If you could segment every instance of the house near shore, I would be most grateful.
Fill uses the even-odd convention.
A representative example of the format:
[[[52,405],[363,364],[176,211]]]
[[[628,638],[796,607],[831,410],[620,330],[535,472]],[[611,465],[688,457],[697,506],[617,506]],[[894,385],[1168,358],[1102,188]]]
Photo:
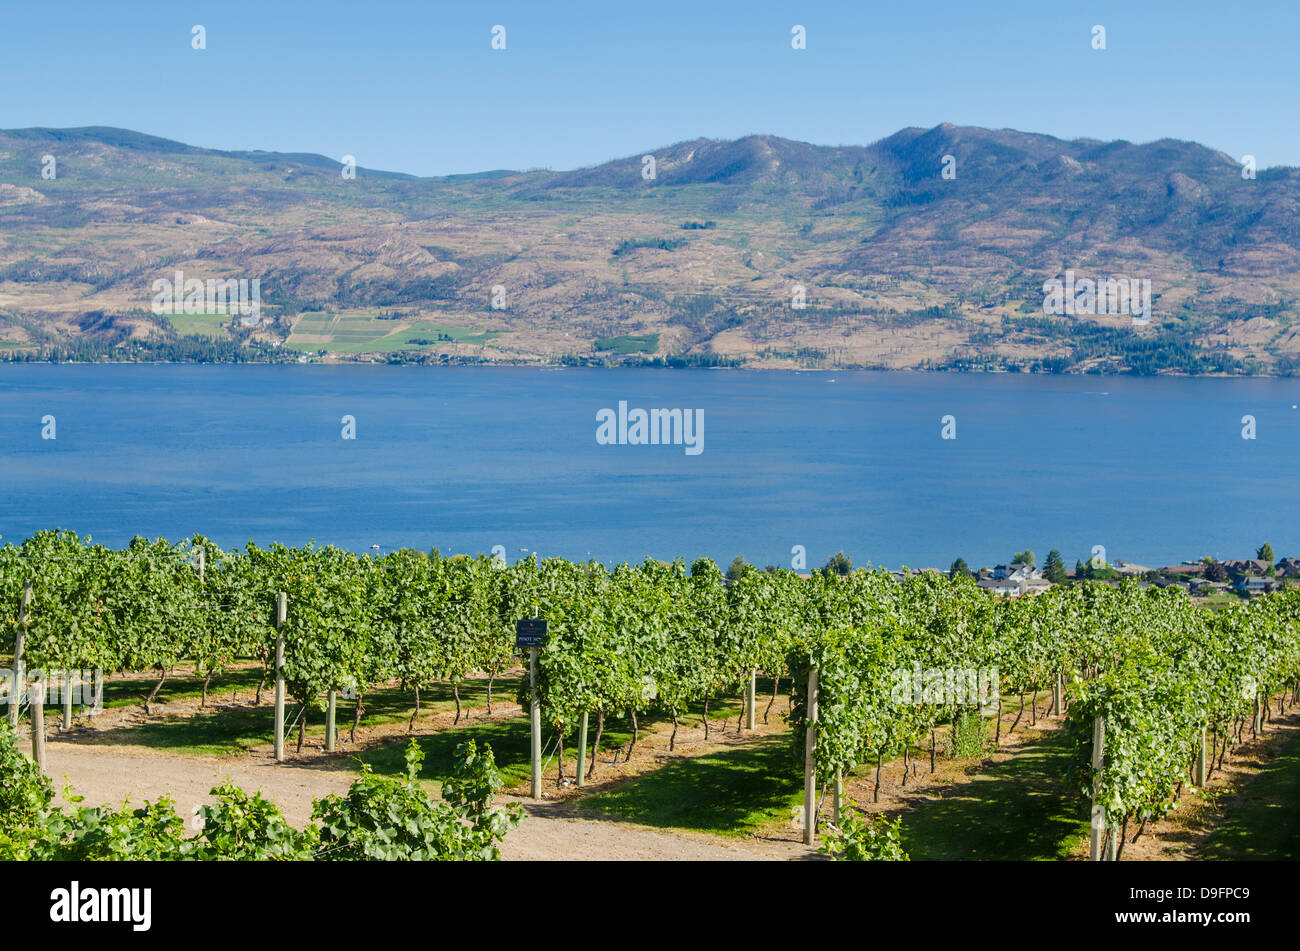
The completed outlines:
[[[1000,597],[1018,597],[1020,593],[1020,581],[1005,578],[994,578],[982,579],[977,583],[981,589],[993,595]]]
[[[1240,559],[1224,561],[1223,564],[1230,574],[1237,575],[1263,575],[1273,568],[1272,562],[1262,559]]]
[[[1275,566],[1275,571],[1276,575],[1284,577],[1300,577],[1300,558],[1288,557],[1278,561]]]
[[[978,586],[983,590],[997,597],[1013,598],[1041,594],[1053,586],[1051,582],[1041,577],[1041,571],[1038,577],[1004,578],[986,578],[978,581]]]
[[[1043,570],[1024,563],[1018,563],[1010,565],[998,565],[993,568],[992,579],[1000,581],[1005,580],[1015,581],[1041,579],[1043,575]]]
[[[1236,590],[1248,597],[1255,597],[1272,591],[1276,585],[1273,578],[1254,575],[1242,575],[1236,581]]]

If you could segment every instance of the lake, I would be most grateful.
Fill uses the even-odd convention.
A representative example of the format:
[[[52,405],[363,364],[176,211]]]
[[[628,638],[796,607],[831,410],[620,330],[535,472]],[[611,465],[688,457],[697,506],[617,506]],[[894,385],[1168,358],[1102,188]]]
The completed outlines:
[[[1266,540],[1280,557],[1300,553],[1300,380],[1147,378],[850,372],[312,366],[0,365],[0,536],[12,543],[41,528],[64,527],[117,547],[136,534],[177,538],[201,531],[223,546],[316,541],[362,551],[407,546],[474,553],[502,546],[512,562],[525,553],[611,561],[708,556],[724,565],[739,553],[755,564],[791,566],[793,546],[803,546],[810,569],[841,548],[857,563],[946,567],[959,555],[975,567],[1006,561],[1017,551],[1061,549],[1069,566],[1102,544],[1109,558],[1156,566],[1205,555],[1248,558]],[[702,432],[655,417],[674,444],[640,445],[635,409],[682,409],[682,424],[702,418]],[[1254,416],[1256,439],[1242,439],[1244,415]],[[344,439],[345,417],[353,417],[355,438]],[[956,439],[940,438],[951,415]]]

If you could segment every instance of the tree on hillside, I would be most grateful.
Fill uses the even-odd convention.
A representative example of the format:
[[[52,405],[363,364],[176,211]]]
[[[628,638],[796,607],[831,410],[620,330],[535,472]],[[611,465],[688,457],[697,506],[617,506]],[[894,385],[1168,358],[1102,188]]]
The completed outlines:
[[[949,577],[955,579],[964,576],[973,576],[973,573],[963,558],[958,557],[952,564],[949,570]]]
[[[1228,581],[1229,577],[1227,569],[1221,562],[1211,560],[1207,562],[1204,575],[1207,581],[1218,582],[1224,582]]]
[[[1036,556],[1032,550],[1027,549],[1015,555],[1012,560],[1012,564],[1021,564],[1033,567],[1036,565]]]
[[[852,573],[852,566],[851,559],[841,550],[834,555],[830,556],[822,570],[823,574],[827,575],[838,574],[836,575],[846,576]]]
[[[743,574],[747,564],[743,556],[737,555],[733,560],[726,572],[726,578],[730,581],[737,581]]]
[[[1062,556],[1059,550],[1054,549],[1048,554],[1044,569],[1044,577],[1055,584],[1063,583],[1068,579]]]
[[[1275,562],[1275,555],[1270,543],[1265,542],[1262,546],[1257,549],[1256,557],[1261,560],[1267,561],[1271,565]]]

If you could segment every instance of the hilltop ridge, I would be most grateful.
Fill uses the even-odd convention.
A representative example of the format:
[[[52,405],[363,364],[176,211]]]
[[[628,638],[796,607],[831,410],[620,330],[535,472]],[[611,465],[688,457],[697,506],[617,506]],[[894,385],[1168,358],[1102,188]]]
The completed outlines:
[[[575,170],[500,170],[435,178],[358,167],[354,181],[342,177],[340,162],[317,154],[214,150],[109,127],[0,130],[0,347],[12,357],[259,359],[288,352],[302,358],[602,362],[650,359],[749,366],[1021,369],[1038,371],[1292,373],[1300,366],[1300,169],[1274,167],[1247,178],[1234,158],[1198,143],[1075,140],[945,124],[905,129],[869,145],[823,146],[758,133],[733,140],[695,138]],[[191,277],[259,279],[265,318],[254,328],[214,315],[157,316],[150,312],[153,282],[179,272]],[[1118,276],[1151,282],[1151,321],[1140,328],[1125,314],[1043,314],[1043,283],[1070,271],[1095,280]],[[46,154],[58,162],[55,179],[41,177]],[[791,307],[801,286],[808,306]]]

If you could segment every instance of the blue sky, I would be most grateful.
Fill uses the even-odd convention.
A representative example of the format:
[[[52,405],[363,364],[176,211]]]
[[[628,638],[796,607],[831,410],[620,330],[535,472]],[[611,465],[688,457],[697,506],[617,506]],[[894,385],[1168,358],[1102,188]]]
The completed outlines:
[[[867,144],[904,127],[953,123],[1139,142],[1164,137],[1191,139],[1269,165],[1300,165],[1300,2],[1273,0],[1241,5],[1196,0],[1055,0],[786,2],[713,0],[612,3],[283,0],[65,2],[56,6],[10,0],[0,6],[0,127],[114,125],[215,148],[355,154],[360,165],[428,175],[529,167],[574,168],[700,136],[726,139],[760,131],[823,144]],[[807,50],[792,51],[789,32],[795,23],[807,27]],[[1106,26],[1108,49],[1095,52],[1089,45],[1094,24]],[[191,49],[192,25],[207,27],[207,50]],[[491,28],[506,26],[506,51],[491,50]]]

